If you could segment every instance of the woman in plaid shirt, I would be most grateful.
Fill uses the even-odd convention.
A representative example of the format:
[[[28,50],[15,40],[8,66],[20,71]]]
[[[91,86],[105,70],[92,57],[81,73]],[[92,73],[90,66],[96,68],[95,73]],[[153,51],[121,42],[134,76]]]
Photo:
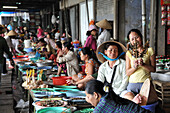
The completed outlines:
[[[96,107],[95,108],[93,112],[94,113],[149,113],[151,112],[143,108],[131,101],[120,97],[114,93],[110,85],[109,88],[109,92],[107,93],[103,90],[104,84],[101,82],[97,80],[92,80],[88,82],[87,82],[85,90],[86,96],[86,101],[91,104]]]

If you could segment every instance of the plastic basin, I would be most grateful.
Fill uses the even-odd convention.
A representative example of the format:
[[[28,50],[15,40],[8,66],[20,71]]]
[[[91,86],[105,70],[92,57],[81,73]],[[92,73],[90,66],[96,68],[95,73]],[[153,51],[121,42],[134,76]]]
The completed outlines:
[[[67,84],[66,80],[71,79],[73,78],[71,77],[65,76],[61,76],[59,77],[52,77],[53,83],[53,85],[67,85]]]
[[[94,109],[90,108],[86,108],[84,109],[73,112],[76,113],[92,113]]]
[[[71,111],[65,107],[49,107],[47,108],[41,109],[36,112],[37,113],[60,113],[65,110],[67,111],[67,113],[71,113]],[[66,110],[66,109],[67,109],[68,110]]]
[[[70,89],[74,89],[78,87],[76,86],[63,86],[59,85],[54,87],[59,88],[63,88]]]
[[[155,103],[148,105],[144,106],[140,106],[143,108],[147,110],[149,110],[154,113],[155,113],[155,108],[158,104],[158,102],[155,102]]]
[[[13,58],[29,58],[28,57],[28,55],[16,55],[16,57],[14,55]]]
[[[66,94],[67,97],[85,97],[86,96],[85,91],[67,91]]]
[[[31,48],[24,48],[24,51],[28,52],[26,53],[33,52],[33,49]]]
[[[44,69],[48,70],[52,69],[52,66],[43,66],[41,67],[37,67],[37,69]]]

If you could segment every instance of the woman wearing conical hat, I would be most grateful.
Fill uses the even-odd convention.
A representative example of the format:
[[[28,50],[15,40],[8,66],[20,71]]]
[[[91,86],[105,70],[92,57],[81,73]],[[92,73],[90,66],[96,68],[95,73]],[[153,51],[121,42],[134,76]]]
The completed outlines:
[[[112,28],[109,22],[105,19],[103,20],[102,20],[97,23],[96,22],[96,26],[100,27],[102,31],[101,33],[98,37],[97,44],[97,46],[100,46],[102,43],[110,40],[111,35],[110,32],[106,29],[112,29]]]

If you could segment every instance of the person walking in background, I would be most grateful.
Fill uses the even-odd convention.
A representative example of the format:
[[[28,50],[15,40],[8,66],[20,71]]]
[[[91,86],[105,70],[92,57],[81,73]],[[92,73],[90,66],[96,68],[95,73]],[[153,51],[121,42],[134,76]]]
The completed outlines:
[[[9,59],[10,59],[11,65],[14,65],[14,60],[13,62],[11,51],[10,53],[9,48],[6,41],[3,37],[0,36],[0,85],[1,83],[1,74],[3,67],[3,65],[6,65],[6,61],[4,64],[4,59],[3,54],[6,53],[7,54]],[[5,30],[0,24],[0,34],[2,34],[6,31]]]
[[[101,33],[98,37],[97,44],[97,46],[99,46],[104,42],[109,41],[111,37],[111,35],[109,31],[106,29],[112,29],[112,27],[109,22],[105,19],[103,20],[102,20],[96,23],[96,27],[97,26],[101,28]]]

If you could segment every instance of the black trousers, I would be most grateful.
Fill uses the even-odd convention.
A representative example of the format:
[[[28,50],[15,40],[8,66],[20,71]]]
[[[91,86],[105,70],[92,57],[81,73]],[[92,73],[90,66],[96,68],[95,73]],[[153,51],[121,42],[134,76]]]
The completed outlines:
[[[2,73],[7,73],[6,64],[6,58],[4,56],[3,66]]]

